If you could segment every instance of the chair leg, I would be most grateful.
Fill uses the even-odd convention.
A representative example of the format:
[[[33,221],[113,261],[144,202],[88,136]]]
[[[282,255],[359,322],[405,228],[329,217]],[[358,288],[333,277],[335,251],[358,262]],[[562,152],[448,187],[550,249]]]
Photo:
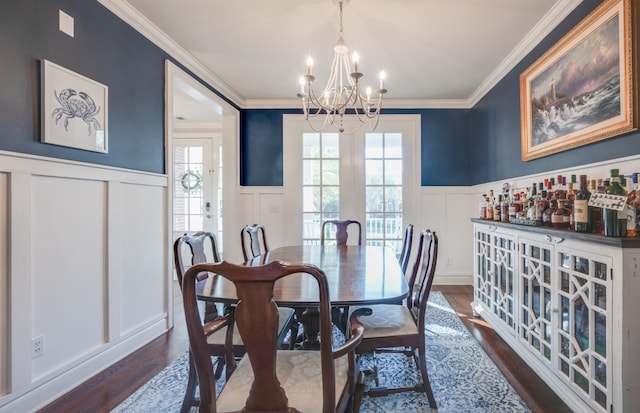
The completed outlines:
[[[418,351],[419,355],[419,359],[415,360],[420,369],[421,374],[423,383],[427,396],[429,403],[430,408],[437,410],[437,406],[430,383],[427,371],[426,362],[426,351],[421,347]]]
[[[364,381],[364,373],[359,371],[358,378],[356,384],[353,398],[352,413],[359,413],[363,396],[364,396],[364,388],[365,390]]]
[[[197,377],[194,363],[192,355],[189,350],[189,370],[187,387],[181,408],[180,413],[188,413],[191,411],[191,407],[198,404],[194,404],[195,400],[194,400],[197,383]]]

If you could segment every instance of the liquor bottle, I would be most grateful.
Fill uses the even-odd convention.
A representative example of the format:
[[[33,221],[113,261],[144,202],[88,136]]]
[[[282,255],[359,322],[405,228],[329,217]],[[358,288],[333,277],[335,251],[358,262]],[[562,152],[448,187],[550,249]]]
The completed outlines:
[[[622,237],[626,236],[626,217],[623,211],[618,211],[614,209],[607,208],[603,208],[604,234],[605,236],[614,237]],[[610,174],[611,174],[610,183],[605,192],[608,195],[626,196],[627,194],[620,184],[619,179],[619,169],[611,169]]]
[[[602,219],[603,215],[602,212],[602,208],[593,206],[589,208],[589,213],[591,221],[592,231],[598,234],[604,234],[604,225]],[[598,191],[598,186],[597,188],[596,180],[589,180],[589,190],[592,194]]]
[[[636,204],[637,199],[636,194],[635,187],[637,183],[637,174],[633,173],[630,178],[625,180],[625,185],[623,185],[627,192],[627,201],[624,212],[626,216],[627,221],[626,234],[627,237],[634,237],[638,235],[636,224],[637,220],[636,219],[637,215]]]
[[[486,209],[487,205],[486,200],[486,194],[482,194],[481,201],[479,205],[479,218],[484,220],[485,218],[486,220]]]
[[[485,200],[486,204],[485,213],[485,219],[488,220],[493,220],[493,201],[492,203],[493,195],[493,191],[491,190],[490,192],[490,196],[487,196]]]
[[[588,190],[587,185],[587,179],[586,175],[580,175],[580,186],[578,191],[575,195],[574,204],[573,202],[574,230],[577,232],[591,232],[592,230],[591,222],[588,203],[591,194]]]
[[[553,225],[552,218],[553,213],[557,207],[557,200],[553,199],[549,199],[549,207],[545,209],[543,213],[542,220],[544,225],[550,227],[554,226]]]
[[[502,194],[500,194],[499,193],[497,202],[494,204],[494,208],[493,217],[494,221],[501,221],[501,214],[502,198]]]
[[[547,198],[547,193],[544,188],[543,183],[538,183],[539,196],[536,211],[536,220],[542,222],[543,214],[545,210],[549,207],[549,202]]]
[[[516,195],[512,197],[509,204],[509,221],[512,222],[516,219],[518,218],[518,214],[521,210],[522,209],[522,205],[520,202],[520,194],[513,194]]]
[[[632,197],[632,202],[635,208],[636,212],[636,221],[635,225],[636,229],[636,235],[640,235],[640,187],[639,183],[640,179],[639,180],[640,175],[638,172],[634,172],[631,176],[632,177],[633,189],[634,194]]]
[[[509,219],[509,188],[503,188],[504,193],[503,196],[503,200],[501,206],[501,221],[504,222],[510,222]]]
[[[528,207],[526,211],[526,219],[528,220],[535,221],[537,218],[537,209],[538,201],[537,188],[537,184],[533,182],[531,189],[531,195],[529,201]]]
[[[556,185],[554,189],[554,196],[556,200],[565,199],[567,194],[566,187],[566,177],[562,176],[563,175],[558,175],[557,177],[557,181]]]
[[[566,199],[562,198],[556,199],[557,207],[553,211],[551,217],[551,222],[553,227],[557,229],[568,229],[570,226],[570,211],[566,207]]]

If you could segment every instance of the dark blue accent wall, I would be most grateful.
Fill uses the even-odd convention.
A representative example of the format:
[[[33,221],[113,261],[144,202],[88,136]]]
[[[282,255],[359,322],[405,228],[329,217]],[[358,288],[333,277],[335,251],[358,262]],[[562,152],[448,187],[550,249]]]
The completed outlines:
[[[81,0],[3,0],[0,9],[0,150],[4,150],[147,171],[164,174],[164,62],[169,56],[97,2]],[[46,59],[109,86],[108,126],[109,153],[105,154],[40,143],[40,59]],[[75,38],[70,37],[58,30],[58,12],[59,8],[75,18]]]
[[[472,108],[470,141],[474,143],[474,149],[470,153],[473,170],[470,184],[476,184],[585,164],[632,155],[640,153],[640,134],[636,132],[613,138],[526,162],[521,160],[520,97],[519,75],[523,72],[603,1],[599,0],[584,0],[573,12],[483,98]]]
[[[382,114],[421,114],[421,180],[423,186],[462,185],[471,185],[471,171],[469,137],[471,110],[439,109],[385,109]],[[300,114],[300,110],[244,110],[241,116],[240,163],[240,177],[241,185],[252,186],[281,186],[283,182],[283,164],[282,160],[283,146],[283,135],[282,114]]]
[[[241,132],[240,139],[240,184],[244,186],[283,186],[283,115],[301,113],[297,110],[289,110],[271,109],[269,110],[245,110],[241,112],[240,128]]]

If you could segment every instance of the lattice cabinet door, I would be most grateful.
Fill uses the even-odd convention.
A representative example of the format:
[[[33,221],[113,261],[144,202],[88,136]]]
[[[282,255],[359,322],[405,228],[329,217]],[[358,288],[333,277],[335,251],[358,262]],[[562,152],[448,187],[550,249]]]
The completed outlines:
[[[607,412],[610,403],[612,379],[612,360],[610,340],[612,324],[611,316],[612,276],[612,258],[581,251],[575,251],[559,247],[556,249],[558,294],[556,303],[559,315],[559,325],[556,330],[557,350],[557,372],[579,396],[589,403],[596,411]]]
[[[476,229],[475,250],[476,254],[475,289],[476,301],[483,303],[486,309],[498,317],[510,330],[515,331],[514,312],[514,288],[515,242],[513,236],[489,230],[485,231]]]
[[[553,247],[547,243],[542,243],[527,239],[519,238],[519,263],[518,267],[519,285],[519,314],[518,339],[549,367],[552,357],[552,341],[553,333],[552,302],[554,294],[552,278],[553,258]]]
[[[474,292],[476,302],[484,304],[487,308],[491,308],[492,304],[493,290],[493,278],[490,271],[491,261],[492,241],[491,243],[492,236],[490,232],[477,229],[475,232],[475,243],[474,247],[475,255],[475,259],[474,266],[476,267],[474,272],[475,284]]]

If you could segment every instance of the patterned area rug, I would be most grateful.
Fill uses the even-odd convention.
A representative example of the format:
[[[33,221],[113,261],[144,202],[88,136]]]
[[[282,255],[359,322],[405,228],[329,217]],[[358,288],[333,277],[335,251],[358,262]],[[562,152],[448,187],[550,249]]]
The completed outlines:
[[[517,394],[467,330],[441,293],[436,291],[431,293],[428,306],[426,333],[427,337],[427,367],[439,413],[486,413],[512,413],[529,411]],[[185,353],[111,412],[120,413],[145,413],[149,412],[168,413],[179,412],[186,385],[188,373],[188,357]],[[360,411],[364,413],[409,412],[429,412],[428,400],[424,394],[401,393],[382,397],[372,398],[365,396]],[[416,382],[417,374],[414,363],[402,355],[388,354],[376,354],[381,385],[397,385],[397,383]],[[363,368],[367,368],[372,359],[364,358],[361,362]]]

